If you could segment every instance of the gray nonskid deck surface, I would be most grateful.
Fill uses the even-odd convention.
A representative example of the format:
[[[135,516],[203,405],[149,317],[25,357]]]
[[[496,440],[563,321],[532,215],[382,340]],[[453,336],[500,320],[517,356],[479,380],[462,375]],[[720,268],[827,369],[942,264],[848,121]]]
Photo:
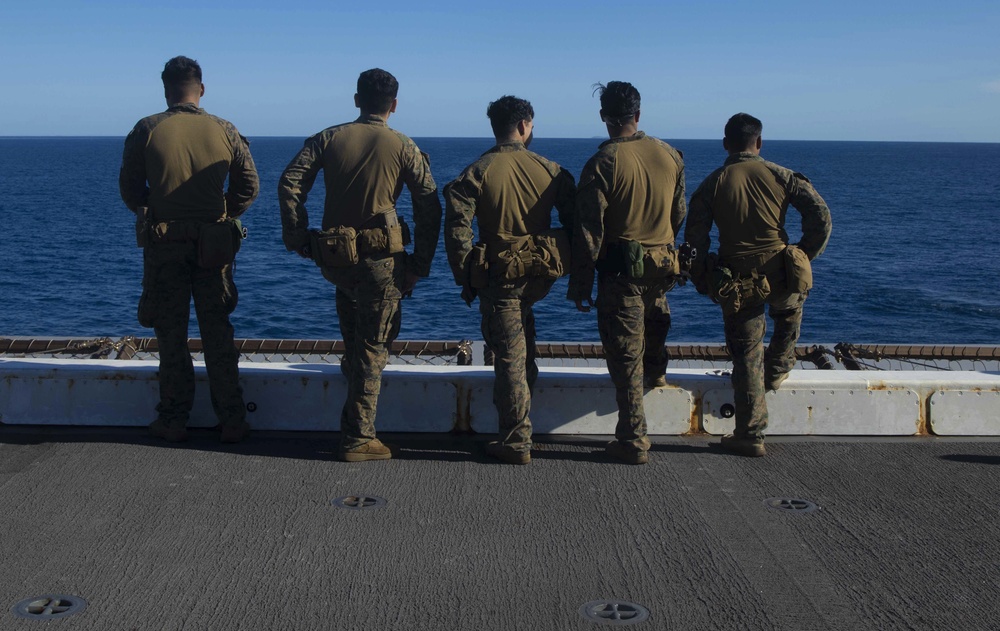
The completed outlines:
[[[1,429],[0,434],[0,629],[327,629],[432,630],[601,629],[580,617],[580,605],[603,597],[633,601],[650,609],[650,618],[636,629],[988,629],[1000,627],[997,500],[1000,483],[1000,442],[917,440],[881,441],[772,441],[767,459],[741,459],[712,450],[706,438],[658,438],[649,466],[618,465],[602,456],[603,440],[555,436],[537,447],[530,467],[499,466],[480,455],[484,438],[398,436],[399,457],[389,462],[350,464],[332,461],[331,435],[261,434],[234,448],[222,448],[207,431],[182,448],[155,442],[137,430]],[[9,609],[22,599],[51,592],[78,595],[90,603],[84,613],[47,624],[16,618]],[[814,514],[790,515],[766,509],[762,500],[778,496],[810,499],[823,508]],[[332,498],[366,493],[387,499],[385,508],[354,511],[333,507]]]

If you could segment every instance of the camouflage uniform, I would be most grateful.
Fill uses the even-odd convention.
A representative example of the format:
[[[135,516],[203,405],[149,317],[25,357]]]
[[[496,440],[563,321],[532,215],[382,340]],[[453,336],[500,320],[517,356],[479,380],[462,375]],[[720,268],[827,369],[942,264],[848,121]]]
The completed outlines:
[[[735,401],[736,437],[762,441],[768,420],[765,398],[766,384],[788,373],[795,365],[794,349],[800,333],[803,304],[808,294],[788,291],[783,251],[789,239],[784,226],[788,206],[792,204],[802,215],[802,238],[798,245],[811,260],[823,252],[829,239],[832,226],[829,208],[805,176],[764,160],[751,151],[730,155],[721,168],[709,175],[692,196],[685,238],[698,252],[693,274],[699,291],[706,293],[705,263],[710,245],[710,232],[714,221],[719,231],[719,265],[744,278],[754,273],[767,277],[771,292],[764,302],[746,304],[733,314],[724,315],[726,341],[734,364],[732,375]],[[766,352],[762,344],[767,325],[764,318],[765,304],[774,323],[774,331]]]
[[[664,345],[670,326],[670,310],[664,293],[674,286],[674,277],[645,280],[633,278],[608,264],[608,250],[626,241],[636,241],[646,248],[672,244],[686,214],[683,156],[668,144],[639,132],[631,136],[605,141],[585,166],[581,175],[577,203],[578,218],[573,245],[574,268],[568,292],[569,300],[585,300],[591,298],[595,269],[599,272],[597,302],[598,326],[611,378],[615,386],[619,413],[615,435],[618,441],[637,451],[649,449],[643,405],[643,382],[664,375],[668,359]]]
[[[187,343],[190,303],[193,297],[202,339],[214,410],[224,427],[242,425],[246,415],[238,373],[239,354],[234,345],[234,331],[229,318],[237,303],[238,293],[234,283],[232,265],[206,269],[197,264],[197,228],[203,224],[242,215],[260,191],[257,173],[246,141],[231,124],[189,103],[171,106],[167,111],[140,120],[126,139],[119,182],[122,200],[135,213],[140,206],[149,206],[154,222],[162,222],[188,237],[167,241],[153,240],[144,250],[143,292],[137,309],[140,323],[154,328],[160,352],[160,401],[157,407],[159,419],[169,426],[184,427],[193,404],[195,384],[193,366]],[[225,178],[229,177],[229,188],[224,192]]]
[[[306,140],[303,148],[286,168],[279,182],[279,201],[282,215],[283,239],[287,249],[294,252],[309,244],[308,216],[305,203],[319,171],[323,169],[326,193],[322,226],[324,230],[339,226],[364,228],[385,213],[395,214],[395,204],[405,183],[411,194],[415,227],[414,254],[360,253],[358,264],[340,268],[322,267],[323,276],[336,286],[336,303],[345,352],[341,368],[348,382],[348,393],[341,417],[341,449],[356,449],[375,439],[375,419],[382,374],[393,341],[399,333],[401,293],[406,271],[424,277],[429,276],[431,263],[440,232],[441,206],[427,157],[409,137],[389,128],[384,118],[369,114],[349,123],[329,128]]]
[[[551,209],[558,208],[560,224],[571,228],[573,221],[575,187],[573,177],[557,164],[529,151],[520,141],[496,145],[444,188],[446,204],[445,244],[450,266],[457,284],[465,286],[468,282],[468,259],[473,246],[472,221],[476,217],[480,242],[485,243],[492,262],[495,253],[505,248],[503,239],[534,234],[551,228]],[[530,403],[533,386],[538,374],[535,324],[532,305],[546,296],[555,281],[537,276],[526,276],[507,283],[492,273],[488,285],[479,291],[482,333],[487,346],[494,354],[494,403],[498,412],[501,444],[517,451],[528,451],[531,445]]]

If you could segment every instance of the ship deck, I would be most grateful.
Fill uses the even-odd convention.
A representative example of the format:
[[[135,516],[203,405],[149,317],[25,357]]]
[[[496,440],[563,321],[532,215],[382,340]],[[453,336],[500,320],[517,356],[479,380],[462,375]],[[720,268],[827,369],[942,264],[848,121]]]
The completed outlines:
[[[483,435],[417,434],[386,435],[400,450],[392,461],[352,464],[333,460],[334,433],[258,432],[238,446],[221,446],[209,430],[194,430],[191,442],[178,446],[149,439],[142,428],[0,426],[0,568],[0,628],[38,629],[38,622],[14,617],[13,604],[41,594],[70,594],[87,600],[87,609],[53,625],[74,630],[181,629],[579,630],[604,628],[580,615],[583,604],[603,599],[630,601],[649,609],[646,629],[987,629],[1000,627],[999,574],[1000,441],[989,438],[867,438],[779,437],[768,440],[769,457],[749,460],[712,449],[712,437],[655,437],[650,465],[618,465],[601,452],[606,436],[540,436],[530,467],[499,465],[482,455]],[[777,511],[764,505],[767,498],[805,498],[820,507],[815,512]],[[357,510],[337,507],[331,501],[344,496],[378,496],[386,504]]]

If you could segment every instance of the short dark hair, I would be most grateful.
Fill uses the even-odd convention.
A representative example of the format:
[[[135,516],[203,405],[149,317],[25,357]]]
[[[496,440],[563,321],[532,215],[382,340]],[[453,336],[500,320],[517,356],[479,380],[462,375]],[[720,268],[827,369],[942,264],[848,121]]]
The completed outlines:
[[[358,106],[364,111],[372,113],[383,113],[389,111],[398,93],[398,81],[390,72],[377,68],[364,71],[360,74],[357,83]]]
[[[534,116],[534,111],[530,101],[509,95],[505,95],[490,103],[487,109],[487,115],[490,120],[495,136],[504,136],[510,134],[521,120],[532,120]]]
[[[618,126],[624,126],[640,109],[641,100],[639,91],[630,83],[619,81],[611,81],[607,85],[595,84],[595,91],[600,94],[601,108],[606,122]]]
[[[746,113],[737,113],[730,118],[725,127],[725,138],[729,147],[733,150],[747,149],[754,145],[762,132],[762,122],[758,119]]]
[[[202,82],[202,71],[200,66],[196,60],[183,56],[177,56],[167,61],[161,74],[163,84],[166,89],[175,91],[182,90],[194,85],[200,85]]]

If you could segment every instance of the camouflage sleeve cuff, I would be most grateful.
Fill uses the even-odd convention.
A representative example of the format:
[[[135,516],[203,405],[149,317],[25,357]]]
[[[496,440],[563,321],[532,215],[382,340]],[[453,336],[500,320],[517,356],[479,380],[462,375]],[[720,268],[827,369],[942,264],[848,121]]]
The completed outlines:
[[[297,251],[309,244],[310,238],[309,231],[304,229],[291,230],[283,231],[282,237],[286,248],[289,251]]]

